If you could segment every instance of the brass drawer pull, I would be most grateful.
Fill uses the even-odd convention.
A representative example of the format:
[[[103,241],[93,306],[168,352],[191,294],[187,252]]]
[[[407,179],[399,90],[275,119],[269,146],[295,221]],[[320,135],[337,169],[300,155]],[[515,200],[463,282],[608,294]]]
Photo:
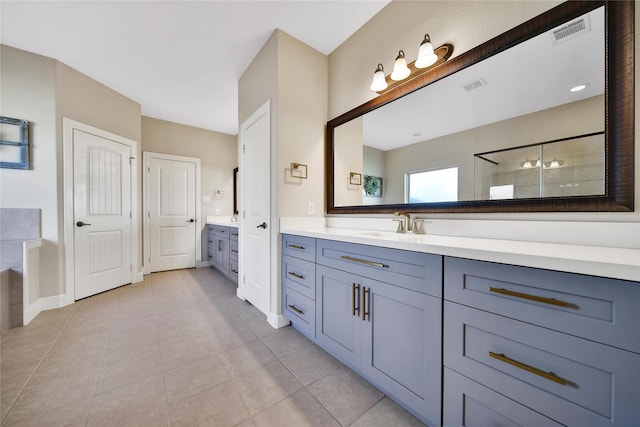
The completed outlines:
[[[290,305],[287,306],[292,310],[301,315],[304,315],[304,311],[300,309],[295,306],[290,304]]]
[[[356,305],[359,299],[359,297],[360,296],[356,297],[356,289],[359,295],[360,289],[360,285],[356,284],[357,283],[352,283],[352,316],[355,316],[357,311],[359,314],[360,308],[360,307]]]
[[[305,250],[305,247],[299,245],[291,244],[286,245],[290,248],[301,250]]]
[[[566,302],[559,300],[532,295],[527,294],[508,290],[503,288],[497,288],[491,287],[488,289],[492,292],[524,299],[530,300],[547,304],[559,306],[564,307],[568,307],[573,306]]]
[[[501,353],[500,354],[492,352],[488,352],[490,356],[505,363],[512,365],[521,369],[539,376],[562,385],[567,385],[567,381],[559,376],[552,372],[546,372],[531,366],[515,360],[508,357]]]
[[[298,274],[294,272],[288,272],[288,274],[299,279],[303,280],[305,279],[304,276]]]
[[[344,255],[343,254],[340,258],[345,260],[350,261],[361,263],[367,265],[383,268],[387,267],[387,266],[381,263],[365,260],[348,256]]]

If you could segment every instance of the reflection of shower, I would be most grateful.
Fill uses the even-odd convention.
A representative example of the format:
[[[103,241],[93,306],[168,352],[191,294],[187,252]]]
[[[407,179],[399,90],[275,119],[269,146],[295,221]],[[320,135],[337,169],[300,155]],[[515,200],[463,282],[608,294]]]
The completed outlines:
[[[593,133],[488,152],[474,154],[474,165],[475,195],[476,199],[515,198],[559,197],[581,195],[598,195],[604,193],[604,132]],[[498,191],[513,187],[513,194],[510,198],[508,191]],[[491,190],[496,194],[492,197]]]

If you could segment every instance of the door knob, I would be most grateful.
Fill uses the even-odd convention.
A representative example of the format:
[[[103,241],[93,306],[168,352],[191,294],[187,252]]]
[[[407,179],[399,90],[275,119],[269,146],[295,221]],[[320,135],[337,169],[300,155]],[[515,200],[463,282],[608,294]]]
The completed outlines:
[[[187,220],[187,222],[191,223],[195,222],[195,219],[191,218],[192,219]]]
[[[267,228],[267,226],[266,222],[263,222],[263,223],[257,226],[256,228],[260,228],[265,229]]]
[[[77,223],[76,221],[76,226],[79,227],[88,226],[92,224],[88,223],[84,223],[83,221],[78,221]]]

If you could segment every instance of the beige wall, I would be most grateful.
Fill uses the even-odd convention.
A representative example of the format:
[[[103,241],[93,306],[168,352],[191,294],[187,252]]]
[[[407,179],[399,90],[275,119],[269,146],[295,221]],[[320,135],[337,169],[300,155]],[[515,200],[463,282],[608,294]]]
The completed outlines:
[[[140,125],[141,105],[70,67],[56,60],[56,78],[57,134],[57,138],[59,142],[58,157],[60,164],[58,194],[61,210],[63,209],[62,158],[62,150],[63,134],[62,119],[66,117],[135,141],[138,145],[138,151],[135,156],[141,163],[141,130]],[[142,273],[142,229],[140,220],[138,231],[138,249],[136,271]],[[141,197],[137,202],[138,206],[138,213],[142,211]],[[62,288],[59,293],[65,291],[62,283]],[[60,217],[62,221],[63,216],[61,211]],[[60,228],[64,226],[60,221]]]
[[[340,141],[334,148],[334,200],[336,206],[349,206],[362,204],[362,185],[356,185],[350,184],[350,172],[363,174],[364,156],[362,145],[363,135],[363,121],[360,117],[353,120],[334,129],[334,135],[335,141]]]
[[[374,70],[378,62],[382,62],[388,73],[391,69],[394,58],[400,48],[404,49],[409,58],[415,58],[418,46],[425,32],[429,33],[435,47],[447,42],[454,45],[454,57],[557,5],[559,1],[406,1],[394,0],[329,56],[329,118],[333,118],[371,99],[375,96],[368,88]],[[605,221],[627,223],[640,221],[640,173],[635,172],[635,213],[539,213],[451,214],[423,215],[432,218],[468,219],[521,220],[544,235],[545,221]],[[640,162],[640,108],[636,100],[636,165]],[[635,14],[636,27],[640,29],[640,13]],[[635,66],[636,79],[640,79],[640,66]],[[636,46],[640,41],[640,32],[636,31]]]
[[[62,257],[63,249],[63,234],[60,225],[62,219],[57,196],[58,188],[59,164],[56,160],[58,153],[58,145],[56,141],[56,62],[51,59],[6,46],[0,46],[1,63],[0,96],[0,115],[28,120],[30,124],[30,170],[0,169],[0,206],[7,208],[41,208],[41,233],[44,240],[40,255],[41,259],[41,290],[36,290],[30,297],[30,305],[41,296],[54,295],[63,281],[64,262]]]
[[[6,46],[1,46],[2,62],[1,99],[2,115],[31,120],[31,169],[27,171],[0,169],[1,190],[0,205],[11,208],[41,208],[43,246],[41,252],[40,291],[30,303],[34,303],[35,299],[63,294],[65,289],[63,217],[64,207],[63,201],[62,118],[67,117],[140,142],[140,105],[99,83],[55,60]],[[139,248],[142,241],[139,235]]]
[[[327,101],[328,85],[327,56],[313,49],[282,31],[277,31],[278,41],[278,63],[277,148],[278,200],[278,216],[309,216],[307,208],[309,203],[313,203],[315,212],[312,216],[323,216],[324,206],[324,125],[327,120]],[[308,179],[290,178],[290,168],[291,162],[307,164]]]
[[[142,116],[142,151],[152,152],[198,158],[201,159],[201,186],[202,196],[211,196],[211,200],[208,204],[201,201],[201,216],[198,220],[203,231],[206,224],[206,217],[216,215],[233,216],[233,169],[238,165],[237,136],[212,131]],[[218,190],[224,191],[224,199],[214,199],[214,193]],[[203,260],[205,260],[207,251],[206,245],[207,239],[203,238]]]
[[[280,263],[278,225],[280,216],[307,216],[308,202],[314,203],[315,209],[314,216],[322,216],[324,211],[324,129],[326,121],[328,84],[327,57],[281,31],[276,30],[240,78],[239,83],[239,124],[243,123],[253,113],[266,102],[270,102],[271,122],[271,257],[272,270],[270,279],[273,289],[271,293],[270,311],[272,316],[280,313],[281,289],[279,285]],[[291,178],[289,173],[291,162],[307,164],[308,179]]]

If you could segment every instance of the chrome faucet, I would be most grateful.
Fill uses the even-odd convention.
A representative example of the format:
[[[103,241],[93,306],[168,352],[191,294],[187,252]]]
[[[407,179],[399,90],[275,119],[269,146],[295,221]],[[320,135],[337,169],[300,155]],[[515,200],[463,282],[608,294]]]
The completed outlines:
[[[413,225],[410,214],[405,212],[394,212],[394,215],[399,216],[401,216],[405,218],[405,225],[404,229],[409,232],[413,231]],[[400,231],[401,227],[399,227]]]

